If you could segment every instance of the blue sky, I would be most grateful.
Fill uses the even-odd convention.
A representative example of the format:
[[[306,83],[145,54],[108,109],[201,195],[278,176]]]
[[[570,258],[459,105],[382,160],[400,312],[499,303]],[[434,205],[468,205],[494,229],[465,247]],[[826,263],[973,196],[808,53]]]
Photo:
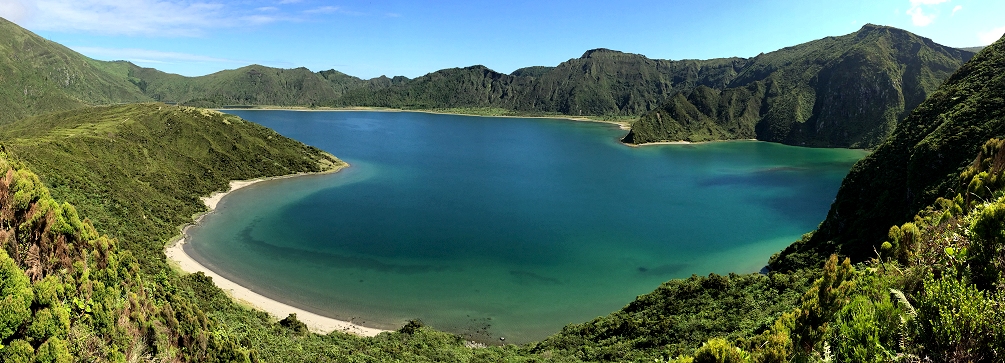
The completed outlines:
[[[362,78],[399,75],[415,77],[440,69],[481,64],[506,73],[525,66],[558,64],[594,48],[608,48],[664,59],[700,59],[735,56],[748,57],[816,39],[852,33],[867,23],[895,26],[929,38],[941,44],[960,47],[990,44],[1005,32],[1005,0],[809,0],[761,1],[757,0],[569,1],[452,1],[190,0],[0,0],[0,16],[95,59],[110,60],[123,59],[169,72],[195,76],[254,63],[283,68],[306,67],[314,71],[334,69]]]

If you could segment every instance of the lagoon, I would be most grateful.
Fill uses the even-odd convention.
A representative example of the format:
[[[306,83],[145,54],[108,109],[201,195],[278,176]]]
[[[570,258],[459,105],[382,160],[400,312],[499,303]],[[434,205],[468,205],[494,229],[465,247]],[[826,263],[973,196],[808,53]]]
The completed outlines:
[[[530,342],[560,331],[561,327],[613,312],[667,280],[695,275],[757,272],[773,254],[811,230],[824,218],[842,180],[852,164],[867,154],[860,150],[803,148],[753,141],[627,147],[617,141],[626,132],[611,124],[548,119],[478,117],[407,112],[334,111],[326,112],[227,110],[232,113],[329,152],[353,165],[338,173],[262,182],[230,193],[200,224],[188,229],[187,253],[212,270],[261,294],[313,312],[373,327],[395,329],[411,319],[479,341]]]

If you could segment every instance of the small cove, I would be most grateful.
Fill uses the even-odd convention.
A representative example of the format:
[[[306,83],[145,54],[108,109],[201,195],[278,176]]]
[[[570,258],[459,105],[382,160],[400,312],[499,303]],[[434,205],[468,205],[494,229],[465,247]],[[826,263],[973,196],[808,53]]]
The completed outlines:
[[[186,252],[211,269],[264,295],[321,314],[380,328],[395,328],[415,317],[434,327],[486,342],[505,336],[508,342],[521,343],[540,339],[568,325],[613,312],[668,279],[708,273],[757,272],[770,255],[811,230],[823,219],[845,173],[865,152],[859,150],[811,149],[748,141],[627,148],[616,140],[625,133],[615,125],[560,120],[476,117],[403,112],[357,112],[227,111],[339,156],[353,166],[338,173],[263,182],[231,193],[201,224],[190,229]]]

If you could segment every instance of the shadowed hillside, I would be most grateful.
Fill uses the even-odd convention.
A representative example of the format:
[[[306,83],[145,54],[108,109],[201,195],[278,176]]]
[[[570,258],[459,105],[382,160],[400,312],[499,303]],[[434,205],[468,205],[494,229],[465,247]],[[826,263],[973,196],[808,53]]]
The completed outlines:
[[[984,49],[954,74],[935,92],[898,125],[893,135],[870,155],[855,165],[844,181],[826,219],[812,238],[790,246],[772,264],[773,268],[788,268],[816,264],[816,257],[837,251],[859,260],[875,256],[875,249],[886,239],[889,226],[905,221],[925,206],[952,193],[964,193],[957,184],[960,172],[970,164],[984,142],[991,138],[1005,136],[1005,42],[1000,40]]]
[[[868,148],[879,144],[892,132],[898,121],[936,89],[947,77],[971,57],[972,53],[938,45],[930,40],[896,28],[867,25],[857,32],[842,37],[829,37],[747,59],[734,76],[730,74],[722,85],[704,85],[675,94],[657,110],[644,114],[624,141],[634,143],[683,140],[698,141],[753,138],[795,145]]]

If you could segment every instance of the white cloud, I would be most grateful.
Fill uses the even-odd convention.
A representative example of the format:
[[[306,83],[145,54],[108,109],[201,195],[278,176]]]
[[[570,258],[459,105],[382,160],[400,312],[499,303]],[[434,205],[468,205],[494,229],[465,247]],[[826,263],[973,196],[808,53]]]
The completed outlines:
[[[914,25],[922,27],[929,25],[934,21],[936,17],[937,10],[935,6],[939,4],[945,3],[952,0],[910,0],[911,6],[906,13],[911,16]],[[934,9],[936,12],[936,13],[931,13]]]
[[[16,0],[7,1],[5,0],[0,2],[0,16],[16,23],[22,22],[29,14],[29,8],[20,1]]]
[[[977,36],[980,41],[981,41],[981,45],[989,45],[993,43],[1001,38],[1005,35],[1005,26],[992,29],[986,32],[979,32]]]
[[[106,34],[164,36],[199,36],[205,29],[234,26],[237,20],[223,4],[210,2],[182,0],[133,0],[129,1],[113,0],[12,0],[29,8],[29,15],[22,19],[23,25],[32,29],[58,31],[80,31]]]
[[[93,58],[112,60],[125,60],[140,63],[177,63],[181,62],[196,63],[225,63],[244,64],[250,62],[244,61],[175,52],[168,52],[153,50],[133,48],[112,48],[77,46],[69,46],[75,51]]]
[[[200,36],[214,29],[266,24],[282,21],[300,21],[297,16],[285,15],[281,8],[274,6],[251,7],[245,1],[226,5],[223,0],[0,0],[0,15],[32,30],[65,31],[76,31],[112,35],[183,37]]]
[[[955,13],[963,9],[962,5],[958,5],[954,7],[952,11],[952,15],[955,15]]]
[[[911,15],[912,21],[914,25],[923,27],[930,24],[934,21],[935,15],[926,15],[920,7],[913,7],[907,11],[907,15]]]
[[[339,7],[331,6],[323,6],[321,7],[315,8],[313,9],[305,10],[304,13],[313,14],[326,14],[335,13],[339,11]]]

